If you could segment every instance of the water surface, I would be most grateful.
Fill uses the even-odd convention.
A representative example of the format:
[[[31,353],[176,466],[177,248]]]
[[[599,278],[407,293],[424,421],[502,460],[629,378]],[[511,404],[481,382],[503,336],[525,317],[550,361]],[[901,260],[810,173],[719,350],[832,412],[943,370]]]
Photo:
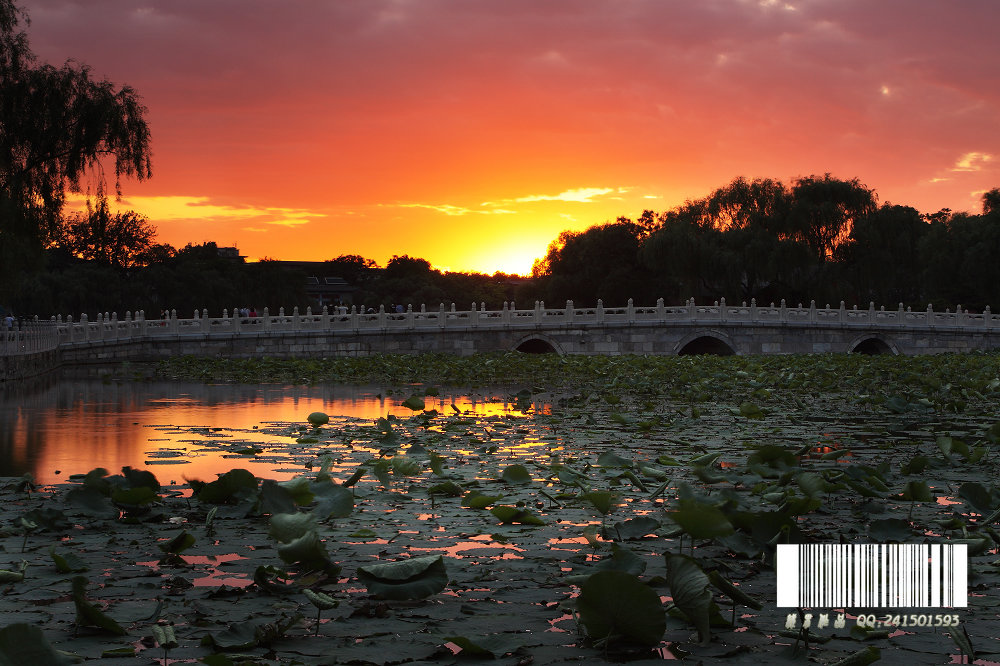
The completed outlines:
[[[275,464],[274,460],[235,455],[232,450],[257,445],[284,445],[295,442],[288,434],[290,429],[305,424],[307,415],[317,410],[329,414],[333,423],[365,420],[370,423],[389,414],[407,418],[414,412],[400,404],[413,393],[423,394],[423,387],[331,386],[247,385],[171,382],[109,382],[98,379],[52,379],[4,386],[0,392],[0,478],[31,473],[39,484],[64,481],[71,475],[102,467],[116,474],[124,465],[150,470],[163,482],[183,482],[183,477],[210,480],[234,467],[245,467],[260,477],[287,478],[297,473]],[[503,392],[474,394],[442,390],[438,396],[424,396],[426,408],[456,414],[456,409],[481,415],[513,412],[514,408]],[[229,452],[218,449],[220,443],[228,444]]]

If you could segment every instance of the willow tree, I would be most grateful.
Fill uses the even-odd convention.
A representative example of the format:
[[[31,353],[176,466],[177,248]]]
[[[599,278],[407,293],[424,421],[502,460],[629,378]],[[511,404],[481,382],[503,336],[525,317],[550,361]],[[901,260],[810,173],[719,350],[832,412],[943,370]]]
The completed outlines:
[[[58,229],[67,192],[80,192],[87,186],[103,192],[107,172],[114,170],[115,191],[120,195],[122,177],[134,177],[140,180],[150,177],[150,134],[145,120],[146,110],[136,92],[129,86],[118,87],[107,80],[96,80],[88,67],[69,61],[59,67],[37,63],[22,27],[28,24],[27,14],[10,0],[0,0],[0,300],[18,275],[35,262],[53,233]]]

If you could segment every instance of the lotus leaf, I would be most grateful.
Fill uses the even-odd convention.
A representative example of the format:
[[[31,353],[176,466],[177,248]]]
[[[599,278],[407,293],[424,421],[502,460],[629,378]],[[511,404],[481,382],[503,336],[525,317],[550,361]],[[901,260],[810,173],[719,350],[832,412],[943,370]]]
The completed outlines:
[[[546,524],[543,520],[529,510],[513,506],[497,506],[489,510],[495,516],[503,523],[518,523],[527,525],[542,526]]]
[[[313,515],[309,513],[282,513],[272,515],[269,522],[269,536],[282,543],[289,543],[315,529],[315,521]]]
[[[354,508],[354,497],[352,491],[347,487],[324,481],[316,481],[311,486],[311,491],[316,498],[317,503],[312,512],[321,520],[329,518],[345,518],[351,514]]]
[[[513,485],[526,485],[532,482],[531,476],[526,467],[519,464],[514,464],[505,468],[501,476],[506,483]]]
[[[256,495],[258,487],[258,479],[247,470],[238,468],[224,473],[215,481],[198,485],[196,489],[196,495],[199,500],[207,503],[216,504],[236,503]]]
[[[649,647],[659,644],[666,629],[666,620],[664,610],[658,595],[635,576],[624,572],[611,570],[594,573],[583,583],[577,602],[580,620],[591,639],[612,643],[621,641]]]
[[[358,567],[358,577],[367,587],[370,593],[385,599],[398,600],[421,599],[441,592],[449,581],[442,555],[432,555],[391,562]]]
[[[278,547],[277,551],[280,558],[285,562],[291,564],[297,563],[308,569],[325,570],[332,565],[325,546],[314,529],[288,543]]]
[[[640,516],[621,522],[616,522],[613,527],[619,538],[624,540],[641,539],[647,535],[652,534],[661,527],[661,522],[648,516]]]
[[[195,537],[186,531],[183,531],[165,543],[158,544],[158,547],[164,552],[169,554],[176,555],[187,549],[195,543]]]
[[[25,623],[15,623],[0,629],[0,666],[22,666],[29,664],[40,666],[44,665],[58,666],[71,663],[67,657],[54,649],[48,641],[39,627]]]
[[[708,539],[733,533],[734,529],[726,515],[717,507],[694,499],[683,499],[678,501],[678,509],[667,512],[667,516],[672,520],[694,539]]]
[[[414,476],[418,475],[423,471],[419,461],[409,457],[397,455],[391,459],[391,466],[393,474],[399,476]]]
[[[416,395],[411,396],[401,403],[401,405],[408,408],[414,411],[421,411],[425,409],[425,402],[423,398]]]
[[[76,610],[76,621],[79,626],[93,626],[116,635],[125,635],[128,633],[116,621],[102,612],[95,606],[86,600],[85,595],[87,580],[81,576],[75,576],[72,581],[72,596]]]
[[[611,451],[605,451],[599,455],[597,462],[598,466],[610,468],[627,468],[632,466],[632,461],[626,459]]]
[[[630,550],[616,543],[612,543],[611,548],[611,554],[601,559],[594,567],[597,570],[609,570],[620,571],[637,576],[643,573],[646,569],[647,565],[646,561]]]
[[[712,608],[712,596],[708,588],[710,580],[695,560],[686,556],[665,552],[666,563],[668,575],[667,579],[673,602],[696,627],[702,643],[706,644],[710,638],[710,619]]]
[[[593,491],[583,495],[583,498],[587,500],[603,515],[611,514],[619,501],[619,496],[608,491]]]
[[[50,547],[50,555],[57,569],[60,573],[81,572],[89,569],[89,565],[85,562],[74,552],[57,552],[54,545]]]
[[[324,412],[317,411],[310,413],[307,417],[307,421],[311,424],[315,426],[325,425],[329,423],[330,417]]]

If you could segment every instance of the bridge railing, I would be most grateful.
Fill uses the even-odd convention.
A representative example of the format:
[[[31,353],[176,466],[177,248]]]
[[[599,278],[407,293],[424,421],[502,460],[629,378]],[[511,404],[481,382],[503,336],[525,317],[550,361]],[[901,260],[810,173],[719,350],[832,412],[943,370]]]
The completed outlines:
[[[564,307],[547,308],[543,302],[536,302],[532,308],[518,310],[514,303],[504,303],[501,310],[486,310],[483,304],[462,310],[440,304],[436,309],[408,307],[404,312],[357,308],[325,308],[319,313],[280,310],[274,315],[266,309],[255,317],[222,311],[222,317],[209,317],[205,311],[196,311],[192,318],[179,318],[174,310],[164,319],[146,319],[143,312],[127,313],[122,319],[115,313],[103,313],[92,321],[84,314],[77,322],[71,317],[55,317],[36,331],[9,336],[0,341],[0,354],[12,354],[15,350],[69,344],[201,335],[275,335],[307,331],[355,331],[416,332],[449,329],[607,325],[665,325],[689,323],[712,324],[780,325],[809,327],[854,326],[897,328],[1000,329],[1000,317],[987,309],[982,313],[972,313],[959,307],[954,311],[937,312],[929,306],[924,310],[875,308],[871,303],[867,309],[847,308],[842,301],[838,307],[789,306],[783,301],[779,304],[759,305],[753,300],[750,304],[730,305],[723,299],[711,305],[696,305],[693,299],[682,305],[666,306],[661,298],[655,306],[635,306],[631,300],[623,307],[606,307],[599,301],[595,307],[575,307],[571,300]]]
[[[59,334],[56,326],[47,321],[6,322],[0,319],[0,357],[11,356],[19,356],[51,351],[59,347]]]

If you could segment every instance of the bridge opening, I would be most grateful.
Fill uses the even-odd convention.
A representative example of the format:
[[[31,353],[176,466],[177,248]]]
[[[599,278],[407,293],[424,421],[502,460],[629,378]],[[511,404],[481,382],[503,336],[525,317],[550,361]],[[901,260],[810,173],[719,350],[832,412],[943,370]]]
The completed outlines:
[[[892,348],[885,342],[877,338],[868,338],[858,343],[850,352],[854,353],[867,355],[894,354]]]
[[[547,341],[537,338],[532,338],[527,340],[526,340],[516,347],[516,351],[533,354],[558,353],[554,346]]]
[[[716,355],[723,356],[734,355],[735,351],[727,344],[721,340],[717,338],[709,336],[701,336],[687,343],[678,353],[680,355]]]

